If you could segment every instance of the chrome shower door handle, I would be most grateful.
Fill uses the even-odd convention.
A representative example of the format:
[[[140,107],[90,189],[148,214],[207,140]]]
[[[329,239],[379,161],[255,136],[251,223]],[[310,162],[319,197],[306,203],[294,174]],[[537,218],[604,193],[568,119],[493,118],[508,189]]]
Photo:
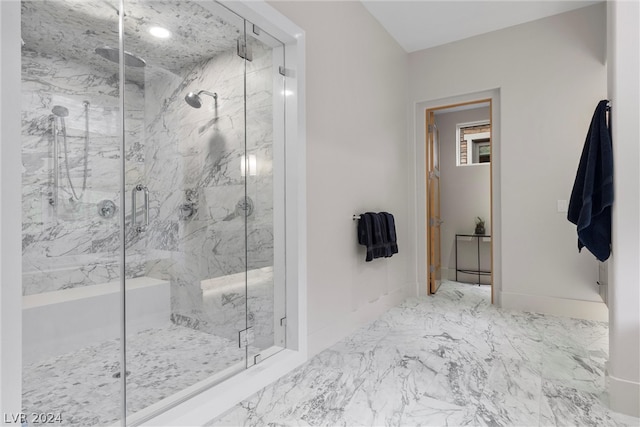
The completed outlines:
[[[131,195],[131,206],[132,210],[131,219],[131,224],[135,232],[138,233],[144,232],[149,224],[149,191],[148,187],[141,184],[137,184],[132,190]],[[136,216],[137,216],[137,194],[140,190],[144,192],[144,220],[143,224],[138,224]]]
[[[137,225],[136,216],[137,207],[136,206],[136,202],[137,186],[131,190],[131,226],[135,232],[136,230]]]
[[[142,191],[144,191],[144,226],[142,226],[146,229],[149,225],[149,190],[147,186],[144,186],[140,185],[137,187],[141,187]]]

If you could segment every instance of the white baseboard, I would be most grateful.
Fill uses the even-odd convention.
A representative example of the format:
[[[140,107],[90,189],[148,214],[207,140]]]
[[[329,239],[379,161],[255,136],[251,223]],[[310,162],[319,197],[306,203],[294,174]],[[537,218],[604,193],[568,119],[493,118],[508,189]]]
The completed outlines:
[[[602,302],[586,301],[534,295],[514,293],[502,291],[500,294],[500,306],[505,309],[519,310],[582,319],[608,322],[608,307]]]
[[[609,391],[610,410],[635,417],[640,417],[640,383],[628,381],[611,376],[608,377]]]
[[[455,279],[455,269],[443,268],[442,267],[441,274],[441,278],[444,280],[449,280],[454,281]]]
[[[403,302],[409,295],[414,293],[415,285],[407,284],[402,287],[381,296],[373,302],[369,303],[355,311],[349,313],[345,316],[335,319],[332,323],[317,331],[310,332],[308,338],[308,354],[309,358],[330,347],[352,333],[359,328],[376,319],[387,310]]]

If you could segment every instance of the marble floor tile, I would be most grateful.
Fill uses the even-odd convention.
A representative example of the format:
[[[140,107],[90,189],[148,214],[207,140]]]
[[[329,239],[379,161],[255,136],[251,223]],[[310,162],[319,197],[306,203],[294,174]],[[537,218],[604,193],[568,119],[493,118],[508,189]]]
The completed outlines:
[[[586,392],[549,381],[543,380],[540,413],[540,425],[575,426],[591,426],[595,427],[608,426],[640,426],[640,419],[614,413],[608,409],[607,396],[603,388],[597,393]]]
[[[25,365],[23,369],[23,409],[25,413],[49,413],[62,415],[62,422],[56,425],[85,427],[98,425],[103,426],[117,422],[121,414],[120,340],[110,340],[58,356]],[[145,330],[129,336],[127,340],[127,405],[129,415],[136,412],[208,377],[232,365],[244,362],[245,349],[238,349],[237,343],[220,337],[177,325],[168,322],[166,327]]]
[[[564,349],[554,344],[545,345],[542,362],[542,378],[583,391],[595,393],[602,391],[605,387],[605,371],[604,360],[593,359],[584,347],[575,347]]]
[[[494,362],[493,367],[482,397],[480,405],[476,414],[475,424],[493,426],[536,426],[539,422],[539,411],[542,387],[542,382],[538,366],[533,366],[527,361],[515,361],[511,359],[503,359],[497,358]]]
[[[437,294],[431,297],[410,298],[353,334],[312,358],[305,364],[206,425],[211,426],[317,425],[322,426],[407,426],[430,425],[447,426],[470,425],[509,426],[597,425],[614,426],[640,425],[640,420],[608,411],[603,364],[608,356],[608,328],[606,323],[587,321],[498,309],[490,303],[490,288],[445,281]]]

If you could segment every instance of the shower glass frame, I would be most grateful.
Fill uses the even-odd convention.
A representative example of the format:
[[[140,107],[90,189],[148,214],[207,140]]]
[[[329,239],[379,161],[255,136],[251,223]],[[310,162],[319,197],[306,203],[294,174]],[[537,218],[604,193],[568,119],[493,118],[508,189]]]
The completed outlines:
[[[271,162],[271,183],[273,252],[271,260],[272,312],[269,319],[273,336],[254,346],[251,336],[247,339],[248,345],[243,348],[244,358],[241,366],[231,367],[181,390],[175,396],[152,404],[134,413],[128,413],[128,395],[132,392],[127,383],[128,359],[128,327],[127,320],[130,308],[127,294],[130,290],[127,269],[129,244],[131,236],[127,234],[132,217],[130,210],[131,191],[123,191],[138,186],[129,179],[126,167],[125,156],[131,147],[127,124],[127,100],[131,98],[131,93],[127,91],[127,69],[124,54],[127,50],[127,27],[126,0],[118,0],[118,49],[119,53],[118,78],[120,124],[120,139],[119,154],[121,161],[118,173],[120,184],[117,218],[120,223],[119,243],[120,261],[119,281],[120,285],[120,336],[126,339],[121,340],[120,361],[120,389],[121,413],[119,417],[122,423],[140,423],[195,395],[229,377],[275,354],[286,347],[286,329],[285,240],[285,175],[284,171],[285,153],[284,135],[285,131],[284,112],[285,78],[280,73],[280,66],[284,67],[284,45],[268,34],[237,15],[242,21],[244,44],[250,44],[249,38],[260,41],[271,48],[272,56],[269,68],[272,106],[272,125],[281,129],[273,129],[273,134],[282,136],[280,141],[274,135],[270,158],[262,159]],[[243,131],[244,137],[243,155],[236,160],[243,159],[246,174],[242,177],[243,197],[245,201],[252,196],[256,199],[265,194],[265,187],[252,180],[250,151],[260,151],[260,144],[246,135],[252,133],[252,113],[247,106],[253,101],[247,94],[247,87],[255,83],[252,79],[256,74],[248,76],[247,67],[250,63],[245,60],[243,64],[243,102],[245,107]],[[253,262],[250,255],[252,250],[248,235],[257,228],[251,224],[245,209],[244,219],[240,213],[238,218],[244,222],[244,317],[245,327],[250,326],[251,292],[248,287],[250,280],[249,271],[262,268],[260,260]],[[235,13],[212,1],[213,8],[221,8],[234,15]],[[260,200],[255,200],[254,209],[259,210],[262,206]],[[258,162],[258,172],[264,171],[264,163]],[[255,300],[254,306],[259,307],[259,300]],[[204,104],[213,100],[205,99]],[[212,91],[221,92],[216,87]],[[155,220],[152,213],[150,220]]]

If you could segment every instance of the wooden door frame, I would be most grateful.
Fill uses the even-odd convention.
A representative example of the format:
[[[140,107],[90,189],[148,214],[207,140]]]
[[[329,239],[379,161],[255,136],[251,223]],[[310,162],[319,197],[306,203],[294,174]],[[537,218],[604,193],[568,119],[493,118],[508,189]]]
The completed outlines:
[[[444,99],[442,105],[432,106],[425,108],[424,113],[424,120],[425,128],[429,121],[428,117],[430,113],[434,113],[440,110],[448,109],[476,104],[485,103],[489,103],[489,120],[491,136],[490,141],[491,160],[490,165],[490,210],[491,232],[490,250],[491,280],[491,303],[494,304],[494,278],[496,267],[494,260],[494,244],[495,238],[494,215],[494,197],[493,193],[494,173],[494,162],[498,161],[499,157],[494,155],[494,97],[483,97],[475,100],[448,103]],[[429,164],[428,141],[429,135],[428,129],[425,129],[425,137],[423,143],[426,147],[425,152],[425,172],[424,179],[426,183],[425,193],[426,209],[426,229],[429,229],[428,219],[429,205],[429,178],[428,174]],[[431,295],[430,282],[430,277],[431,273],[428,265],[430,249],[427,249],[426,254],[427,267],[426,270],[427,278],[426,283],[427,295]],[[428,245],[429,234],[427,233],[424,237]],[[442,145],[439,146],[439,154],[442,149]],[[441,191],[439,195],[441,198]]]
[[[440,200],[441,196],[440,191],[440,168],[441,164],[440,159],[441,150],[438,130],[435,121],[435,110],[428,108],[425,112],[426,133],[425,144],[426,148],[425,159],[426,168],[425,173],[426,182],[425,209],[427,221],[426,226],[427,232],[426,236],[427,244],[425,245],[428,249],[426,254],[427,274],[427,293],[430,295],[436,293],[440,286],[441,282],[442,261],[441,242],[441,225],[442,223],[440,214],[441,210]],[[437,229],[438,242],[437,251],[434,251],[434,245],[431,244],[433,237],[432,232]],[[433,199],[437,200],[437,213],[432,212],[432,205]],[[432,259],[434,253],[437,253],[437,260]],[[434,182],[437,186],[437,190],[433,192]],[[437,221],[438,224],[432,225],[432,221]],[[433,125],[433,129],[429,130],[431,125]],[[438,198],[433,198],[435,193]],[[433,155],[437,151],[437,157]]]

